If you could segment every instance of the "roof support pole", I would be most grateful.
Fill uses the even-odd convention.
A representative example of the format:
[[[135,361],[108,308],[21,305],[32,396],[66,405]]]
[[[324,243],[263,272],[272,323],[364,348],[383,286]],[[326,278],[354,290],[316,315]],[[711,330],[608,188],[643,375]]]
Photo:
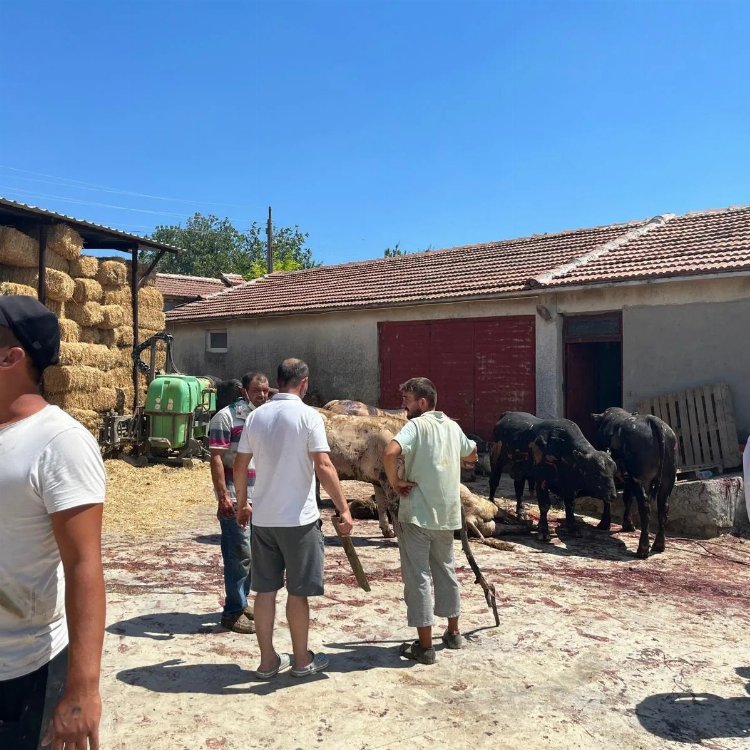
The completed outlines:
[[[131,251],[131,270],[130,277],[131,299],[133,326],[133,350],[132,373],[132,380],[134,389],[133,404],[133,410],[134,414],[139,404],[139,372],[136,360],[138,356],[136,349],[139,343],[139,305],[138,294],[139,288],[138,277],[139,255],[139,245],[134,245]]]
[[[46,277],[47,255],[48,225],[44,224],[39,224],[39,245],[38,268],[38,288],[37,286],[38,299],[42,304],[46,304],[47,293],[46,292]]]

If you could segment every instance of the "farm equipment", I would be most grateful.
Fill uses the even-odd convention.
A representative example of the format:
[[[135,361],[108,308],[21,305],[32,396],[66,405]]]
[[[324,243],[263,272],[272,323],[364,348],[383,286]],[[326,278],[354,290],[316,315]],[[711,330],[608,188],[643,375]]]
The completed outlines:
[[[146,376],[149,381],[144,405],[136,405],[132,414],[120,415],[112,411],[105,416],[100,434],[100,443],[104,455],[117,455],[126,448],[146,462],[186,465],[194,459],[207,460],[210,455],[208,447],[208,424],[216,409],[216,385],[213,378],[186,375],[176,372],[157,374],[155,365],[157,342],[162,341],[166,343],[167,369],[176,370],[172,357],[172,335],[160,332],[133,348],[134,363]],[[148,364],[141,360],[141,353],[150,350],[150,360]]]

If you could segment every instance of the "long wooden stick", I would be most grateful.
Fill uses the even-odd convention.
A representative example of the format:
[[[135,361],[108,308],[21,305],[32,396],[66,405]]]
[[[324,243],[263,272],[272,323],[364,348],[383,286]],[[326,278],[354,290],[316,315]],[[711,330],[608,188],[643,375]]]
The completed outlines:
[[[469,545],[465,512],[462,505],[461,512],[461,518],[462,524],[460,533],[462,548],[465,554],[469,564],[476,577],[475,583],[479,583],[484,592],[485,597],[488,607],[491,607],[493,613],[496,627],[500,625],[500,621],[497,608],[496,593],[494,584],[489,584],[480,569],[474,557]]]

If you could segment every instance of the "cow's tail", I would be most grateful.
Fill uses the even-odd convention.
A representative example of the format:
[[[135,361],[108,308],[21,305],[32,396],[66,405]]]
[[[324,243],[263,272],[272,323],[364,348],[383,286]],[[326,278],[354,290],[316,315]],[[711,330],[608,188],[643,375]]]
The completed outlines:
[[[655,485],[655,496],[658,500],[660,493],[663,476],[666,451],[666,447],[663,428],[660,420],[652,415],[645,415],[648,422],[659,449],[659,461],[658,472]]]

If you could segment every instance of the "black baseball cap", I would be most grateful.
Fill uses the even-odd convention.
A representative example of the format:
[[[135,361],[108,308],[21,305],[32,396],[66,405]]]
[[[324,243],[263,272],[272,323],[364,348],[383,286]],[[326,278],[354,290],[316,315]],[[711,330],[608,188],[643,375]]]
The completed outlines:
[[[59,360],[60,338],[60,329],[57,317],[46,307],[33,297],[27,296],[9,295],[0,297],[0,325],[9,328],[33,362],[34,366],[41,372],[49,366],[57,364]]]

